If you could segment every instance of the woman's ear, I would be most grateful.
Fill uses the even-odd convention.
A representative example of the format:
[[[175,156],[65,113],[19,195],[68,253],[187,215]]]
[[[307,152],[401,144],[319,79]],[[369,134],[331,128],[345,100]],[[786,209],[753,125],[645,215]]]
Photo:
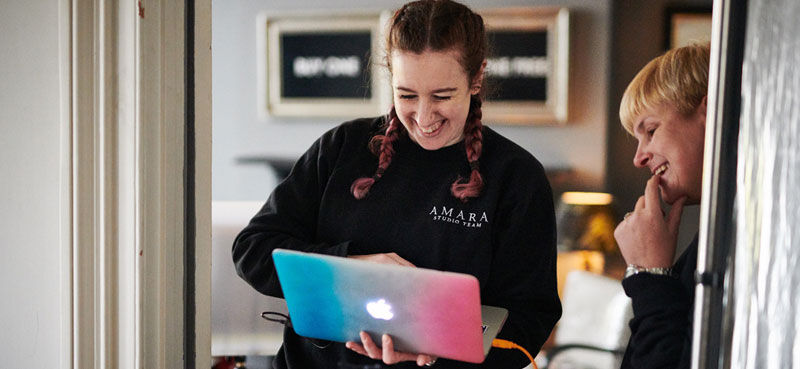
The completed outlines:
[[[485,69],[488,61],[484,60],[481,65],[479,70],[472,82],[470,89],[470,94],[473,95],[478,94],[481,90],[482,85],[484,77]]]
[[[707,116],[707,96],[704,96],[700,104],[697,109],[697,114],[701,116],[703,124],[705,125],[705,121]]]

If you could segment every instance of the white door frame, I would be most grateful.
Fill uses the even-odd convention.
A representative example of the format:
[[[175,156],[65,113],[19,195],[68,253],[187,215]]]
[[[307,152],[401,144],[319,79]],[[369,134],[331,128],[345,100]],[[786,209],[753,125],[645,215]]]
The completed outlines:
[[[61,95],[61,154],[61,269],[62,291],[61,360],[63,368],[151,368],[210,367],[210,191],[211,107],[210,0],[169,1],[165,0],[120,1],[86,0],[59,0]],[[193,47],[187,48],[186,10],[193,16]],[[193,144],[195,156],[187,161],[187,145]]]

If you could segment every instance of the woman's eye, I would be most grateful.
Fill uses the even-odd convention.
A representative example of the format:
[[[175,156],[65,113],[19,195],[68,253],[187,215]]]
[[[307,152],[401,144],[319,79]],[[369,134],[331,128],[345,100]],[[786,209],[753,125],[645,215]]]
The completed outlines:
[[[450,96],[446,96],[434,95],[434,99],[438,101],[445,101],[450,99],[452,97]]]
[[[416,95],[407,94],[405,95],[399,95],[400,99],[404,99],[408,100],[411,99],[416,98]]]
[[[652,136],[656,130],[656,128],[649,128],[647,131],[648,136]]]

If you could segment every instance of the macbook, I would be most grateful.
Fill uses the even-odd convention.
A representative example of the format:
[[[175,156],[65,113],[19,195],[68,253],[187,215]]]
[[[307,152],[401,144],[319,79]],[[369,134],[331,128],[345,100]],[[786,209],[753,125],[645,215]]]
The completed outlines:
[[[382,333],[390,334],[397,351],[428,354],[434,356],[475,363],[481,363],[491,348],[491,343],[506,320],[507,310],[499,307],[481,306],[478,280],[473,275],[377,263],[341,257],[276,249],[272,255],[294,330],[300,336],[342,342],[351,341],[360,342],[359,331],[368,332],[376,344],[380,345]]]

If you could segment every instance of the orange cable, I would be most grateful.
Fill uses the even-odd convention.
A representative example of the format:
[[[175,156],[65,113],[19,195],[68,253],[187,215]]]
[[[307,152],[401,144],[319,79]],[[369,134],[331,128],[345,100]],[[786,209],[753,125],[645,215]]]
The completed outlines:
[[[505,349],[517,349],[523,352],[527,356],[531,363],[534,369],[538,369],[534,359],[530,353],[526,349],[519,345],[513,342],[506,340],[497,338],[492,341],[492,347],[495,347]]]

